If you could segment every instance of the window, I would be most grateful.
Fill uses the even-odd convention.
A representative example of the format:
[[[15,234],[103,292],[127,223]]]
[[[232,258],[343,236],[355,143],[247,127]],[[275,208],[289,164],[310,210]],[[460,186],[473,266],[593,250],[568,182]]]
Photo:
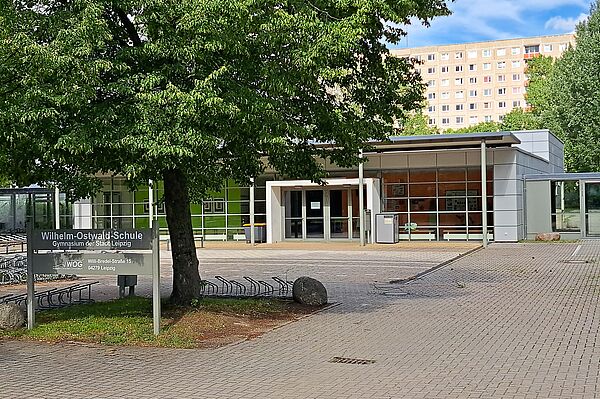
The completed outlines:
[[[431,100],[435,99],[436,97],[436,93],[428,93],[428,99]]]
[[[470,60],[471,59],[477,58],[477,51],[475,50],[469,50],[467,54],[467,56]]]
[[[518,100],[514,100],[512,104],[513,108],[516,108],[520,107],[520,101]]]
[[[512,63],[512,67],[515,68],[519,68],[520,66],[520,61],[518,60],[513,60]]]
[[[462,65],[458,65],[456,66],[455,67],[455,72],[461,72],[463,71],[463,67]]]
[[[469,122],[472,124],[476,124],[478,119],[478,117],[476,116],[470,116],[469,118]]]
[[[477,108],[477,104],[475,103],[470,103],[469,106],[469,110],[476,110]]]
[[[441,86],[449,86],[449,79],[442,79],[441,82]]]
[[[521,94],[521,87],[513,87],[512,90],[512,94]]]
[[[562,52],[566,51],[567,47],[567,44],[563,43],[564,44],[560,44],[559,47],[559,51]]]
[[[484,63],[483,66],[483,70],[490,70],[491,68],[491,63]]]
[[[434,125],[435,123],[435,119],[433,118],[429,118],[428,120],[428,124],[430,125]]]
[[[521,74],[512,74],[512,80],[515,81],[520,81],[521,76],[519,75]]]
[[[520,48],[518,47],[513,47],[511,50],[511,54],[514,55],[519,55],[520,53]]]
[[[435,67],[429,67],[427,71],[429,75],[430,74],[434,74],[435,72]]]
[[[455,78],[455,85],[462,85],[463,83],[463,78]]]
[[[430,87],[435,87],[435,80],[429,80],[427,84],[429,88]]]
[[[504,75],[498,75],[497,81],[500,82],[505,82],[506,80],[506,76]]]
[[[506,103],[505,101],[502,101],[498,102],[498,108],[506,108]]]
[[[469,64],[469,71],[475,71],[477,70],[476,65],[477,64]]]
[[[421,61],[422,57],[421,55],[417,55],[414,57],[417,61]]]
[[[540,51],[540,46],[538,45],[530,45],[524,47],[524,53],[527,54],[532,54],[539,53]]]
[[[486,109],[491,109],[491,103],[489,102],[484,102],[483,104],[483,108]]]
[[[491,83],[492,81],[492,76],[484,76],[483,81],[485,83]]]
[[[493,120],[491,115],[487,115],[485,116],[484,117],[484,121],[487,122],[491,122]]]
[[[464,122],[464,117],[460,116],[456,117],[455,120],[456,124],[463,124]]]
[[[544,52],[552,52],[553,48],[552,44],[544,44],[543,47]]]
[[[469,97],[476,97],[477,95],[477,90],[470,90],[469,93]]]
[[[462,104],[456,104],[455,106],[455,110],[458,111],[463,111],[464,109],[464,105]]]
[[[434,112],[436,107],[434,105],[430,105],[428,108],[428,112]]]
[[[472,84],[476,84],[477,82],[477,78],[475,77],[470,77],[469,79],[469,83]]]
[[[505,95],[506,93],[506,88],[499,88],[498,91],[498,95]]]
[[[449,71],[449,67],[447,66],[442,66],[441,69],[441,73],[448,73]]]
[[[449,54],[447,53],[442,53],[441,56],[441,60],[449,60]]]
[[[441,111],[444,112],[445,112],[449,111],[450,107],[449,105],[442,105],[441,107]]]
[[[450,119],[448,118],[442,118],[442,125],[448,125],[450,123]]]
[[[506,54],[506,49],[497,49],[496,54],[498,56],[505,56]]]
[[[462,91],[456,91],[455,93],[455,97],[456,99],[460,99],[464,98],[464,92]]]
[[[500,115],[498,118],[499,122],[503,122],[505,116],[504,115]]]
[[[444,99],[449,99],[450,97],[450,93],[448,92],[442,92],[441,94],[441,98]]]
[[[435,59],[435,54],[428,54],[427,56],[427,60],[430,61],[434,61]]]
[[[490,57],[491,55],[491,50],[487,49],[483,49],[485,50],[482,50],[482,57]]]
[[[457,52],[455,52],[455,59],[462,59],[463,57],[463,52],[461,51]]]
[[[497,68],[500,69],[504,69],[506,66],[506,62],[504,61],[499,61],[501,62],[497,62]]]
[[[483,96],[491,96],[491,89],[484,89],[483,94]]]

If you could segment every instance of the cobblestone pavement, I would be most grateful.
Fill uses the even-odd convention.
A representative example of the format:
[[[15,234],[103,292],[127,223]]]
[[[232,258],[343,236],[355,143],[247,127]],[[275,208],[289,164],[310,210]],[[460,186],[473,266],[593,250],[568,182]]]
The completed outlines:
[[[392,285],[381,281],[374,285],[357,275],[353,282],[349,271],[335,283],[335,275],[328,283],[340,304],[316,315],[285,326],[256,339],[217,349],[203,350],[175,350],[132,348],[103,348],[81,345],[50,345],[7,341],[0,343],[0,397],[12,398],[27,397],[113,397],[308,398],[600,398],[600,313],[597,308],[600,297],[600,242],[583,241],[571,244],[496,244],[474,253],[409,283]],[[329,362],[334,356],[373,360],[372,364],[360,365]],[[210,267],[230,267],[215,261]]]

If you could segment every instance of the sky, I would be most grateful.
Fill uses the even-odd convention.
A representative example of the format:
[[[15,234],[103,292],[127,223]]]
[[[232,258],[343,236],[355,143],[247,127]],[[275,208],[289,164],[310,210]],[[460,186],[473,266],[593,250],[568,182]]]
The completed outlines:
[[[392,48],[398,48],[460,43],[568,33],[574,31],[576,23],[587,17],[591,5],[590,0],[458,0],[448,5],[453,12],[451,16],[437,18],[433,20],[430,27],[426,28],[416,21],[407,28],[408,34],[399,44],[390,46]]]

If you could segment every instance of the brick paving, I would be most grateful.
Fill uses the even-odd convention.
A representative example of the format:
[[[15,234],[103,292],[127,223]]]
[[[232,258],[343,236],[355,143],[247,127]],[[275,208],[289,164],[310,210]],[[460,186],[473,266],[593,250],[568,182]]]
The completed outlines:
[[[5,341],[0,344],[0,398],[69,397],[214,398],[539,398],[600,398],[600,313],[597,308],[600,297],[600,241],[583,241],[571,244],[493,244],[407,284],[388,284],[385,279],[423,270],[427,257],[423,254],[423,268],[414,267],[419,261],[414,254],[407,259],[391,259],[378,254],[372,263],[361,262],[368,255],[329,253],[307,255],[300,261],[313,267],[308,271],[331,270],[323,278],[339,305],[313,316],[285,326],[256,339],[217,349],[201,350],[175,350],[136,348],[101,348],[78,344],[52,345]],[[207,268],[234,274],[245,267],[267,271],[276,266],[295,271],[290,253],[245,256],[239,267],[231,267],[236,255],[223,252],[205,260]],[[374,364],[360,365],[329,363],[333,356],[376,360]]]

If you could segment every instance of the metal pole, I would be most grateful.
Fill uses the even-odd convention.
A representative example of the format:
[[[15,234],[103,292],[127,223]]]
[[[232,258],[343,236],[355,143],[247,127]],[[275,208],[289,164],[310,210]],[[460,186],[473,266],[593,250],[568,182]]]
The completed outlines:
[[[485,249],[488,245],[487,217],[487,163],[486,144],[485,140],[481,140],[481,181],[482,203],[482,236],[483,246]]]
[[[60,229],[60,192],[58,187],[55,187],[54,197],[54,201],[55,213],[54,212],[55,220],[55,229]]]
[[[148,186],[149,210],[149,215],[148,213],[149,221],[149,225],[148,223],[149,228],[153,228],[154,210],[154,205],[153,190],[152,186],[153,184],[152,180],[149,180]]]
[[[153,331],[156,336],[160,334],[161,310],[160,280],[160,249],[159,242],[158,227],[153,222],[152,230],[153,238],[152,242],[153,242],[152,248],[153,254],[152,282],[153,292]]]
[[[361,162],[359,164],[359,188],[358,186],[359,192],[359,229],[360,245],[363,246],[365,245],[365,229],[364,206],[364,165],[362,161],[363,157],[363,153],[362,148],[359,153],[359,157]]]
[[[250,194],[250,241],[252,246],[256,245],[255,244],[255,188],[255,183],[254,178],[251,179]]]
[[[27,328],[30,330],[34,328],[35,324],[35,305],[34,290],[33,257],[33,248],[32,244],[33,240],[33,223],[28,221],[27,226]]]

